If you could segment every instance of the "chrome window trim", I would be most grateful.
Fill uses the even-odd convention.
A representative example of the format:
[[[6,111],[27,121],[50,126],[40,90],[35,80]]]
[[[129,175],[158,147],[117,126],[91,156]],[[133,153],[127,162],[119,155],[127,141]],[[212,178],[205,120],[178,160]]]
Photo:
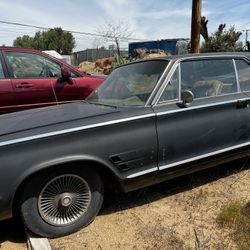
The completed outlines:
[[[173,63],[172,68],[166,77],[165,81],[161,84],[163,85],[158,88],[159,83],[160,85],[160,81],[159,80],[153,91],[153,94],[155,94],[155,95],[151,103],[152,106],[156,106],[161,105],[164,103],[159,103],[160,96],[161,96],[163,91],[164,91],[166,85],[170,79],[174,69],[173,68],[178,64],[185,61],[199,60],[206,59],[220,59],[220,60],[224,58],[227,59],[231,58],[232,60],[236,58],[239,59],[243,59],[249,62],[250,61],[244,54],[242,55],[232,55],[228,54],[230,55],[212,55],[196,56],[192,56],[183,58],[179,58],[174,61],[173,59],[171,59],[167,67],[168,68],[169,68],[173,60],[174,62],[174,65]],[[151,95],[146,104],[146,105],[150,105],[150,100],[153,95]],[[181,94],[181,88],[179,91],[180,91]],[[181,83],[181,78],[180,81]],[[168,101],[167,104],[169,103]]]
[[[155,103],[156,103],[155,106],[158,106],[171,103],[175,103],[177,101],[181,100],[181,62],[190,61],[191,61],[194,59],[198,61],[198,60],[205,59],[213,59],[224,60],[222,59],[226,57],[226,59],[227,61],[230,57],[233,62],[234,71],[236,80],[237,88],[237,92],[228,93],[215,96],[211,96],[196,98],[193,100],[199,100],[207,98],[221,97],[234,94],[241,93],[240,89],[239,89],[237,81],[238,81],[237,73],[235,72],[234,59],[233,57],[238,57],[242,59],[243,57],[239,55],[235,56],[226,55],[228,56],[223,55],[221,56],[213,56],[197,57],[193,57],[183,58],[176,60],[176,61],[172,67],[175,68],[170,70],[169,74],[163,84],[164,85],[167,80],[167,84],[168,83],[172,76],[176,68],[179,66],[179,99],[172,100],[163,103],[159,103],[160,98],[167,85],[163,87],[165,88],[161,91],[159,98],[159,93],[156,95],[158,98]],[[161,87],[160,90],[162,89]]]
[[[219,105],[234,103],[236,103],[238,101],[244,101],[249,99],[247,98],[241,98],[243,99],[232,100],[220,102],[218,102],[207,104],[199,105],[186,108],[180,108],[173,110],[168,111],[164,111],[156,113],[156,116],[160,116],[163,115],[176,113],[180,112],[184,112],[185,111],[198,109],[202,108],[211,107]]]
[[[176,162],[161,166],[159,166],[159,171],[170,168],[183,164],[188,163],[193,161],[202,159],[208,157],[213,156],[217,154],[223,153],[236,149],[246,146],[249,146],[250,144],[250,142],[246,142],[248,143],[244,143],[229,147],[215,151],[198,156],[187,159],[180,161]]]
[[[244,91],[238,92],[228,93],[221,95],[213,96],[209,96],[197,98],[193,101],[200,100],[205,100],[211,98],[222,97],[231,96],[229,95],[234,95],[246,92],[249,92],[250,90],[248,91]],[[175,100],[171,100],[171,102],[168,102],[160,103],[156,106],[158,107],[172,103],[170,104],[175,104],[179,101],[176,99]],[[190,106],[186,108],[180,108],[186,110],[187,110],[193,107],[191,106],[190,108]],[[219,102],[215,103],[215,105],[219,104],[223,104],[223,102]],[[245,100],[245,98],[238,99],[236,100]],[[199,106],[193,106],[195,107],[199,107],[204,105],[197,105]],[[208,104],[208,106],[211,105],[213,104]],[[237,101],[235,100],[231,102]],[[178,105],[177,108],[179,108]],[[225,103],[227,102],[226,100]]]
[[[181,63],[178,64],[178,69],[179,73],[178,71],[179,75],[179,91],[178,96],[179,94],[179,99],[177,100],[181,101]]]
[[[226,55],[220,54],[222,55],[211,55],[193,56],[181,58],[178,59],[178,61],[186,61],[193,60],[208,59],[212,59],[210,58],[217,59],[229,58],[233,59],[237,58],[237,59],[241,58],[239,59],[245,59],[249,61],[250,61],[244,54],[240,55],[234,55],[232,54]]]
[[[237,79],[238,79],[241,92],[242,93],[246,93],[250,91],[250,90],[241,90],[241,87],[239,79],[237,67],[236,63],[235,61],[235,66],[237,73]],[[243,58],[245,57],[241,58],[242,61],[246,62],[249,66],[250,68],[250,57],[249,59],[247,58]],[[240,60],[240,59],[236,58],[239,60]]]
[[[157,95],[158,89],[157,91],[158,87],[162,81],[163,79],[167,77],[167,75],[166,75],[169,68],[171,64],[172,60],[165,60],[163,61],[168,61],[168,64],[162,74],[160,78],[157,82],[146,103],[145,106],[146,107],[150,106],[151,101],[150,101],[153,97],[155,94],[156,93]],[[165,81],[164,79],[164,81],[163,84]]]
[[[45,133],[39,134],[37,135],[24,137],[16,139],[9,140],[1,142],[0,143],[0,147],[6,146],[23,142],[32,141],[32,140],[41,139],[46,137],[50,137],[58,135],[66,134],[70,133],[84,130],[89,129],[105,126],[130,121],[146,118],[153,117],[157,116],[156,115],[155,113],[151,113],[149,114],[143,115],[126,118],[110,121],[94,124],[87,125],[83,126],[66,129],[56,131]]]
[[[237,91],[240,92],[241,92],[241,86],[240,85],[238,73],[236,64],[235,59],[233,59],[233,63],[235,74],[237,86]]]
[[[160,87],[154,98],[152,102],[152,105],[158,105],[159,103],[159,101],[163,93],[169,82],[171,78],[178,66],[179,62],[179,60],[177,60],[173,65],[161,86]],[[171,101],[170,99],[169,101]]]

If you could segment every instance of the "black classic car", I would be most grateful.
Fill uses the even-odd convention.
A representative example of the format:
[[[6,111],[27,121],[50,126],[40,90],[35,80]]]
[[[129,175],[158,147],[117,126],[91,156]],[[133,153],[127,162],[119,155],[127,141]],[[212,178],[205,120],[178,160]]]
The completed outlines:
[[[96,91],[91,94],[86,101],[2,115],[0,121],[0,220],[19,214],[27,227],[36,234],[49,237],[58,237],[74,232],[89,224],[101,209],[105,186],[126,192],[236,159],[250,155],[250,60],[241,53],[208,54],[166,57],[135,62],[117,68]]]

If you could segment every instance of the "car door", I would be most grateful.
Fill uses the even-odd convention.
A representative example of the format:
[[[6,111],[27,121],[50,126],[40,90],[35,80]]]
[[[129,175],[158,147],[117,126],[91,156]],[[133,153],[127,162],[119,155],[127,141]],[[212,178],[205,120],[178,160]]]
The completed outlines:
[[[77,83],[76,79],[80,77],[79,75],[68,68],[68,69],[71,73],[71,77],[67,79],[62,78],[61,73],[61,66],[66,67],[59,63],[48,58],[45,59],[47,71],[49,78],[52,83],[57,102],[60,103],[70,102],[79,100],[83,100],[83,98],[81,94],[81,92]]]
[[[240,93],[238,83],[235,72],[234,61],[231,59],[215,59],[186,60],[176,64],[171,76],[166,87],[162,92],[154,108],[157,115],[157,128],[159,148],[158,158],[160,175],[166,175],[181,172],[189,172],[193,169],[186,166],[190,163],[203,162],[213,159],[211,157],[242,147],[248,140],[246,133],[247,125],[245,124],[246,112],[247,107],[244,102],[246,98],[245,94]],[[193,93],[194,99],[190,106],[183,105],[181,101],[181,92]]]
[[[14,97],[19,110],[49,105],[56,104],[56,100],[53,88],[53,82],[47,77],[46,64],[45,58],[39,54],[19,51],[5,51],[5,56],[6,60],[10,73],[11,81],[14,92]]]
[[[237,71],[236,71],[238,76],[240,88],[243,93],[246,94],[247,97],[245,105],[247,105],[247,107],[249,107],[250,101],[250,59],[242,58],[240,58],[235,60],[235,63]],[[246,115],[245,126],[247,126],[247,133],[249,139],[250,137],[250,109],[246,109]]]
[[[11,80],[9,79],[7,70],[4,64],[4,63],[1,52],[0,50],[0,114],[10,112],[15,110],[15,102]]]

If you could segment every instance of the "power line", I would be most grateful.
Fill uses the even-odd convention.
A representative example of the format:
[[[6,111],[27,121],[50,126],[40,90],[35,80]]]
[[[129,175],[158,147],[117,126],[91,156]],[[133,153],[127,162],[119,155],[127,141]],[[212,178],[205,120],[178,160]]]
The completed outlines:
[[[50,30],[51,28],[46,27],[38,26],[27,24],[20,23],[16,22],[11,22],[0,20],[0,23],[11,25],[13,25],[27,27],[39,29],[46,30]],[[72,33],[85,35],[89,36],[100,37],[113,38],[115,37],[111,36],[99,34],[87,32],[74,31],[70,30],[64,30],[63,28],[63,31]],[[143,41],[143,39],[136,38],[132,38],[120,37],[121,40],[132,41],[139,41],[137,40]]]

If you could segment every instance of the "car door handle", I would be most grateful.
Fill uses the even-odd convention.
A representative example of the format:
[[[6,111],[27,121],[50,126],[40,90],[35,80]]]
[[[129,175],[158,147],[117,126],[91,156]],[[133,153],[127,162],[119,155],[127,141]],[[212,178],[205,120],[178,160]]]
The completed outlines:
[[[33,87],[33,84],[25,82],[15,85],[16,88],[28,88]]]
[[[236,106],[238,108],[249,108],[250,106],[250,99],[244,99],[242,100],[238,100]]]

